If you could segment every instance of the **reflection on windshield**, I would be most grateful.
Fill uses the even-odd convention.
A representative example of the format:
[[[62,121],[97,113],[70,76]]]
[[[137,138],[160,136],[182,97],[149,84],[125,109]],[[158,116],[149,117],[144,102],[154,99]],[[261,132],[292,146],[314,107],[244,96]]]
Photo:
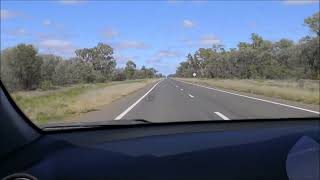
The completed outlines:
[[[319,117],[319,100],[320,58],[319,41],[320,35],[318,2],[295,4],[284,2],[251,2],[247,3],[235,2],[192,1],[188,2],[179,1],[143,2],[59,1],[42,1],[30,3],[21,1],[1,1],[1,80],[19,107],[33,122],[42,127],[60,128],[87,127],[94,125],[154,123],[188,121],[280,118]],[[107,12],[107,16],[100,18]],[[124,16],[129,15],[129,19]]]

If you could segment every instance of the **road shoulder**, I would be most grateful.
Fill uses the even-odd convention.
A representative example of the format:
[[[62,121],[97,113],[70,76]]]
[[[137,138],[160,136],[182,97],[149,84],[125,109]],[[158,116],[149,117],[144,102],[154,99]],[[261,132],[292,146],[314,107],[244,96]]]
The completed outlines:
[[[202,86],[210,88],[214,88],[220,90],[241,95],[247,96],[255,98],[264,99],[262,100],[272,101],[278,103],[286,104],[291,106],[295,106],[297,107],[306,109],[319,112],[320,108],[320,105],[314,104],[308,104],[300,102],[293,101],[277,98],[260,95],[238,91],[227,89],[221,88],[217,88],[204,83],[199,82],[195,83],[196,82],[190,82],[176,79],[172,79],[174,80],[182,82],[189,84],[201,85]]]
[[[99,122],[103,121],[114,120],[118,115],[124,111],[131,105],[135,102],[146,93],[149,89],[155,85],[158,81],[157,81],[150,83],[144,87],[128,95],[124,96],[121,98],[114,100],[112,103],[101,106],[97,108],[97,111],[94,111],[86,113],[72,119],[66,121],[69,122]]]

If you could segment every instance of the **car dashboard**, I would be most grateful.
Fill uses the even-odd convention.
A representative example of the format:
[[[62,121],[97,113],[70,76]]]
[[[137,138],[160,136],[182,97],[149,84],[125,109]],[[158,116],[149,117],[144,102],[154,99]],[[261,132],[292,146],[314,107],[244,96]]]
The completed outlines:
[[[0,167],[1,177],[16,173],[27,173],[38,179],[140,179],[256,179],[302,179],[306,177],[313,179],[319,179],[319,161],[320,123],[319,119],[306,119],[302,120],[295,120],[230,121],[165,124],[156,125],[142,124],[131,126],[111,126],[107,128],[61,131],[48,131],[33,142],[14,152],[10,153],[1,160]]]

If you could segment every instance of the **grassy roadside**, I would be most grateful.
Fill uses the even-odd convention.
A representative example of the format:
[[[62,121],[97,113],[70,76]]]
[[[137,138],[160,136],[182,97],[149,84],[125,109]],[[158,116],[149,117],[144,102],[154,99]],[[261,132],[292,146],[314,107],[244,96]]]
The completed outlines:
[[[313,104],[320,105],[319,92],[319,81],[307,81],[273,80],[252,80],[244,79],[246,80],[224,79],[207,79],[185,78],[177,78],[175,79],[194,83],[201,84],[207,86],[236,91],[260,95],[282,99],[287,100],[305,103],[308,104]]]
[[[150,83],[155,82],[157,79],[146,79],[144,80],[132,80],[116,82],[89,84],[80,84],[67,87],[61,87],[57,90],[39,91],[31,91],[17,92],[12,94],[13,99],[22,110],[31,120],[37,124],[44,124],[52,120],[63,120],[67,118],[91,111],[97,110],[98,107],[110,103],[115,100],[134,92]]]

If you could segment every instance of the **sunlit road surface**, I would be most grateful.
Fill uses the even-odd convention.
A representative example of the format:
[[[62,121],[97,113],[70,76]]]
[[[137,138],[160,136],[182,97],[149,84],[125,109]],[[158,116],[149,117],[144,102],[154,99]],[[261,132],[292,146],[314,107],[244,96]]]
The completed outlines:
[[[164,79],[149,85],[143,89],[133,94],[123,98],[111,104],[101,107],[99,111],[89,113],[83,116],[80,121],[102,121],[109,120],[132,119],[144,119],[152,122],[185,121],[208,120],[226,120],[249,119],[275,118],[312,117],[319,117],[319,112],[314,110],[268,100],[240,94],[234,92],[221,90],[193,84],[172,79]]]

